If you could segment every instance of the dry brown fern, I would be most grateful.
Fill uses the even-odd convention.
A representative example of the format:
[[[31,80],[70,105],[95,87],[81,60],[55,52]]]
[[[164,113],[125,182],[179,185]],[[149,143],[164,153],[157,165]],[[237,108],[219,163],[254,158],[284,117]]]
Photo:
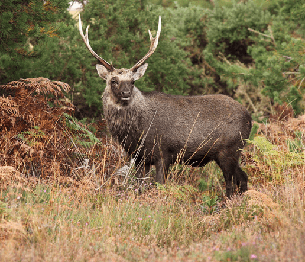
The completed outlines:
[[[51,94],[57,97],[64,97],[64,93],[62,92],[68,93],[70,90],[70,86],[67,84],[63,82],[57,81],[50,81],[49,79],[40,77],[41,78],[33,78],[21,79],[17,81],[13,81],[8,83],[8,84],[1,86],[1,87],[5,89],[15,90],[18,92],[17,93],[26,89],[28,94],[32,94],[34,93],[48,95],[46,94]]]
[[[0,97],[0,166],[11,166],[26,175],[41,177],[68,176],[73,176],[77,178],[88,173],[92,174],[87,166],[81,169],[85,158],[90,165],[95,164],[94,176],[103,169],[103,176],[107,169],[113,169],[113,165],[105,164],[101,165],[100,155],[106,155],[111,157],[113,162],[117,159],[117,155],[110,153],[108,148],[101,143],[89,149],[77,144],[73,139],[81,137],[86,133],[86,127],[80,125],[81,129],[73,130],[67,126],[67,119],[65,114],[70,114],[75,108],[64,95],[70,90],[69,85],[58,81],[51,81],[45,78],[30,78],[14,81],[0,87],[8,95],[5,97]]]
[[[0,97],[0,130],[3,128],[10,126],[14,127],[16,122],[15,120],[20,117],[19,111],[19,107],[17,103],[15,101],[8,97]]]
[[[45,78],[29,78],[27,79],[21,79],[18,81],[13,81],[5,85],[0,86],[0,88],[11,94],[9,97],[0,97],[0,108],[1,112],[0,127],[0,131],[4,130],[8,131],[12,128],[17,129],[20,131],[33,126],[49,125],[50,129],[55,115],[58,117],[64,112],[71,112],[74,108],[72,104],[66,99],[65,100],[64,92],[68,92],[70,89],[69,85],[56,81],[51,81]],[[55,104],[55,107],[50,107],[47,102]]]

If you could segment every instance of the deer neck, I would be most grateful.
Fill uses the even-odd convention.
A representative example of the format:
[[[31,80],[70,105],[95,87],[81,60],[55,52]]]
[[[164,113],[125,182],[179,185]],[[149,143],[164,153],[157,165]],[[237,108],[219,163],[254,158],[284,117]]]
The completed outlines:
[[[132,136],[138,136],[141,129],[141,126],[146,116],[145,106],[146,104],[145,98],[142,94],[140,90],[135,87],[132,94],[130,103],[126,106],[116,102],[116,100],[110,90],[106,88],[103,97],[103,109],[109,130],[113,136],[117,137],[120,143],[126,138],[126,134],[131,137]]]

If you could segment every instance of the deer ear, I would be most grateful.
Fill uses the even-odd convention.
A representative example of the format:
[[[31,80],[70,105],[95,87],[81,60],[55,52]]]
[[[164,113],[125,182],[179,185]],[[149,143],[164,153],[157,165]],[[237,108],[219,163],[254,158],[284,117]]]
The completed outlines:
[[[106,80],[107,76],[109,73],[109,72],[103,65],[97,64],[96,63],[96,68],[98,72],[99,76],[105,80]]]
[[[149,64],[145,63],[136,70],[133,75],[133,79],[136,80],[140,79],[145,73],[146,69],[147,69],[148,65]]]

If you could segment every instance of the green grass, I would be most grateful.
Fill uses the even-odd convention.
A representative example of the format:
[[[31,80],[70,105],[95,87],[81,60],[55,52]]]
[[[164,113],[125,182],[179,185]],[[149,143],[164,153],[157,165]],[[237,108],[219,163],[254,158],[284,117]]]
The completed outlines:
[[[294,190],[289,195],[285,194],[293,184],[283,184],[281,189],[275,189],[262,193],[252,190],[244,196],[235,196],[216,212],[206,213],[201,203],[194,201],[194,194],[199,194],[195,188],[169,183],[165,186],[149,190],[140,196],[132,192],[114,192],[108,189],[98,193],[86,192],[81,189],[72,189],[39,184],[30,191],[12,188],[2,191],[0,208],[1,220],[1,246],[0,261],[87,261],[94,258],[100,261],[112,258],[116,261],[157,261],[161,259],[167,261],[178,261],[182,260],[199,261],[285,261],[283,254],[293,252],[292,261],[301,261],[303,242],[295,243],[294,250],[289,244],[292,238],[305,240],[304,218],[304,199],[296,199],[302,191]]]

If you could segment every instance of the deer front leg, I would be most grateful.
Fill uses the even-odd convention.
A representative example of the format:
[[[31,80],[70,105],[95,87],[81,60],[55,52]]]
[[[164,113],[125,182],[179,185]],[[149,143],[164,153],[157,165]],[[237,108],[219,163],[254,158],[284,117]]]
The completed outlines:
[[[157,160],[155,164],[156,170],[156,174],[155,181],[161,184],[164,184],[165,180],[165,175],[166,177],[169,167],[169,161],[167,159],[161,158]]]

